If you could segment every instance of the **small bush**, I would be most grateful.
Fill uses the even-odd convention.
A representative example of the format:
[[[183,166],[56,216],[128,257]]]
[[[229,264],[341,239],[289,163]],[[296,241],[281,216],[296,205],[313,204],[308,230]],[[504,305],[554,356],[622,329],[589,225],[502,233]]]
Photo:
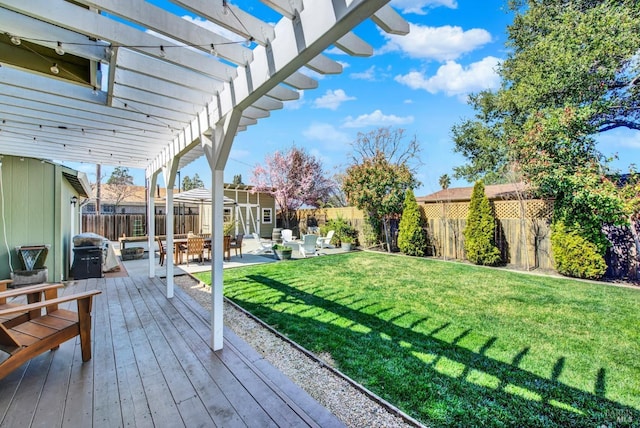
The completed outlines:
[[[401,252],[408,255],[421,257],[425,256],[428,242],[426,231],[426,223],[423,217],[420,209],[416,201],[413,191],[409,189],[405,195],[404,205],[401,220],[399,225],[398,246]]]
[[[339,244],[343,242],[344,238],[351,238],[350,242],[355,243],[358,237],[358,231],[348,222],[342,217],[337,217],[339,218],[329,220],[325,226],[321,229],[324,237],[329,230],[335,230],[334,238],[333,236],[332,240],[332,244]]]
[[[552,226],[551,244],[556,270],[562,275],[579,278],[592,279],[598,279],[603,276],[607,268],[605,260],[595,244],[590,242],[581,235],[578,229],[570,230],[562,221],[558,221]]]
[[[489,201],[485,194],[482,181],[478,181],[474,186],[469,208],[469,212],[465,229],[463,233],[465,238],[464,245],[465,250],[468,260],[478,265],[495,266],[502,262],[500,251],[496,245],[494,237],[495,229],[495,218],[492,212]]]

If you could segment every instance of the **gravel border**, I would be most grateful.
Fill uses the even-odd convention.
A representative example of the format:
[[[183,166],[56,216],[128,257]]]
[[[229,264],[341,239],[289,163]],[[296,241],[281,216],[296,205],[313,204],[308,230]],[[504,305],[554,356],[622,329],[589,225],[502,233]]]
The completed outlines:
[[[423,427],[420,423],[385,401],[371,393],[331,367],[331,355],[321,355],[317,357],[281,336],[276,332],[235,305],[225,299],[224,306],[224,324],[244,340],[270,363],[302,388],[343,422],[347,427],[360,428],[380,428]],[[211,311],[211,288],[206,286],[190,275],[174,276],[174,283],[193,298],[206,310]]]

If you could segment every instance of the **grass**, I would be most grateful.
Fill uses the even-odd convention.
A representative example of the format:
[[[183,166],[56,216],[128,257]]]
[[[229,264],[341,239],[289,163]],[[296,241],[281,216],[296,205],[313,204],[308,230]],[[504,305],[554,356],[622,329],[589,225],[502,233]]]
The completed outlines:
[[[640,290],[430,260],[371,253],[351,253],[224,270],[225,295],[299,344],[317,354],[329,354],[338,369],[427,425],[438,426],[640,426]],[[209,272],[197,275],[202,281],[210,283]]]

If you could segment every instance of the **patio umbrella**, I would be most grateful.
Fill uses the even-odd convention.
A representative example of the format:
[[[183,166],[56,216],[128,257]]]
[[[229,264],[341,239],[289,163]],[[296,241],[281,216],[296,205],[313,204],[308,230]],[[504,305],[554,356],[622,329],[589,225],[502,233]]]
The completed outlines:
[[[204,188],[197,188],[175,194],[174,197],[174,202],[184,203],[199,204],[199,212],[201,213],[205,203],[211,203],[212,199],[212,194],[211,190]],[[224,200],[223,204],[226,206],[232,205],[236,205],[236,201],[231,198],[224,196]]]

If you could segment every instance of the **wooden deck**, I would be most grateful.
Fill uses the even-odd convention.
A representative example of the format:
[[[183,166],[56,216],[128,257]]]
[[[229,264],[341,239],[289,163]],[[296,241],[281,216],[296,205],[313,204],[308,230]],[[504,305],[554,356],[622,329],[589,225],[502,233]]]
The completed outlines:
[[[159,280],[140,277],[79,280],[64,289],[64,294],[95,288],[102,289],[102,294],[95,297],[93,315],[93,359],[86,363],[81,360],[79,339],[72,339],[56,350],[37,357],[0,381],[0,427],[44,426],[49,427],[225,427],[314,426],[325,427],[344,426],[336,418],[301,389],[259,356],[256,352],[229,330],[225,328],[224,350],[214,353],[208,345],[210,336],[209,314],[176,286],[174,299],[168,300],[163,296],[164,284]]]

